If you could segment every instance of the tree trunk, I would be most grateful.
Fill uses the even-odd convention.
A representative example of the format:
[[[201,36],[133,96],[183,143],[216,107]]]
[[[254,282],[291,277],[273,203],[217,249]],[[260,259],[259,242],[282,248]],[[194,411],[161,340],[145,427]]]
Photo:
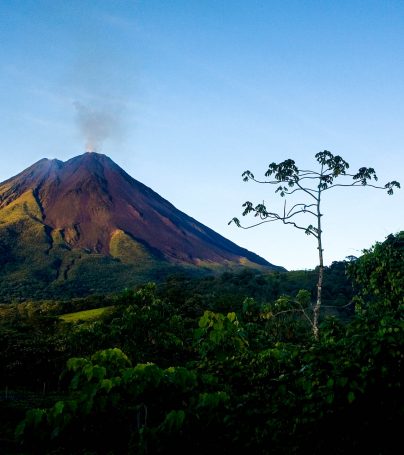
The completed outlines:
[[[317,210],[317,237],[318,241],[319,263],[319,270],[317,286],[317,297],[313,312],[313,334],[315,339],[318,340],[319,338],[319,329],[318,325],[319,321],[320,311],[322,300],[322,288],[324,267],[323,258],[322,238],[321,221],[322,213],[321,215],[320,208],[321,192],[320,188],[318,193]]]
[[[313,316],[313,334],[315,339],[318,340],[319,336],[319,330],[318,326],[320,311],[322,300],[322,293],[323,271],[324,269],[321,245],[321,241],[319,238],[319,254],[320,260],[318,280],[317,287],[317,296],[316,303],[314,307]]]

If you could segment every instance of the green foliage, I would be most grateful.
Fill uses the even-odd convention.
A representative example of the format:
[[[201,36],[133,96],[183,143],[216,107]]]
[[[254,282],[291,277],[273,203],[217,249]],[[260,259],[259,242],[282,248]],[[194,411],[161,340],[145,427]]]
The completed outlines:
[[[403,311],[404,307],[404,295],[403,291],[404,287],[404,231],[394,235],[389,235],[383,243],[378,242],[370,250],[365,250],[363,255],[358,259],[350,264],[349,273],[351,277],[359,288],[359,294],[356,300],[358,311],[374,311],[378,310],[382,312],[391,311]]]
[[[0,366],[11,365],[12,355],[21,355],[21,373],[29,378],[34,356],[39,362],[33,373],[49,377],[61,368],[54,359],[68,359],[60,381],[53,384],[59,395],[46,403],[38,401],[16,428],[16,437],[22,445],[20,452],[46,454],[95,453],[99,454],[226,453],[299,454],[346,453],[353,449],[362,454],[370,445],[374,453],[391,454],[400,441],[403,411],[401,401],[403,326],[399,311],[402,255],[400,239],[398,235],[374,246],[353,264],[358,291],[356,312],[323,314],[319,340],[313,343],[309,324],[302,310],[311,311],[311,290],[302,290],[302,284],[310,282],[310,272],[273,275],[246,272],[190,282],[188,278],[170,280],[164,288],[149,284],[137,290],[128,290],[112,299],[116,311],[98,320],[81,324],[64,324],[57,318],[47,319],[32,306],[21,307],[23,319],[15,319],[12,311],[2,326],[5,351],[0,359]],[[346,263],[334,263],[329,269],[329,292],[344,292]],[[0,400],[0,417],[17,405]],[[47,302],[44,307],[57,314],[61,310]],[[1,364],[10,349],[11,356],[6,364]],[[279,292],[289,285],[289,295]]]
[[[156,297],[156,286],[151,283],[136,291],[128,291],[122,296],[125,307],[111,322],[109,329],[111,338],[126,352],[132,356],[139,362],[161,359],[165,357],[169,360],[173,356],[187,356],[187,347],[184,342],[186,338],[186,322],[177,312],[174,306]]]
[[[171,442],[189,425],[209,426],[204,420],[204,415],[220,411],[227,402],[229,397],[224,391],[210,391],[213,381],[196,372],[183,367],[173,367],[162,369],[153,364],[139,364],[133,367],[125,354],[118,349],[108,349],[97,353],[89,359],[81,358],[70,359],[67,365],[67,373],[70,377],[70,394],[65,400],[57,402],[50,410],[29,410],[24,421],[17,427],[16,436],[27,443],[41,444],[41,435],[48,434],[49,441],[59,439],[72,448],[83,445],[88,449],[105,451],[107,447],[123,450],[128,450],[129,443],[142,453],[152,446],[157,451],[163,450],[162,441],[166,444]],[[67,435],[73,431],[76,435],[74,440],[70,440]],[[115,438],[119,435],[126,438],[117,443]],[[41,433],[36,432],[41,425]],[[138,422],[135,426],[131,422]]]
[[[203,357],[213,355],[222,358],[239,352],[245,350],[248,344],[243,329],[238,320],[237,315],[233,312],[228,313],[226,316],[222,314],[209,311],[205,311],[203,316],[199,319],[199,328],[195,332],[195,336],[198,350]]]
[[[216,277],[211,276],[197,279],[191,279],[185,276],[175,276],[171,277],[157,288],[157,294],[162,297],[174,302],[185,310],[189,311],[189,316],[198,317],[203,314],[204,309],[208,309],[214,312],[224,312],[235,311],[239,314],[245,298],[254,298],[258,305],[274,301],[283,295],[295,295],[301,289],[308,289],[313,299],[316,293],[317,271],[311,270],[269,273],[265,274],[247,269],[241,272],[234,273],[226,272]],[[328,307],[340,307],[332,310],[332,313],[338,312],[342,314],[346,311],[341,308],[350,302],[353,296],[352,283],[345,274],[346,265],[345,261],[333,263],[324,269],[323,298],[325,314],[330,311]]]

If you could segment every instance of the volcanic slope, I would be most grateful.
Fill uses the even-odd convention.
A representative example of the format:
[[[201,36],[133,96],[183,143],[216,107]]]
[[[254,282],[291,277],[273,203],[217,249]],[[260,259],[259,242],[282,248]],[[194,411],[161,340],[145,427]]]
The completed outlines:
[[[66,161],[42,159],[16,176],[0,184],[0,301],[13,297],[36,298],[81,295],[97,292],[115,291],[148,280],[156,280],[178,269],[194,272],[205,270],[219,270],[244,266],[270,270],[283,270],[255,254],[238,246],[179,210],[152,190],[130,176],[107,156],[96,153],[86,153]]]

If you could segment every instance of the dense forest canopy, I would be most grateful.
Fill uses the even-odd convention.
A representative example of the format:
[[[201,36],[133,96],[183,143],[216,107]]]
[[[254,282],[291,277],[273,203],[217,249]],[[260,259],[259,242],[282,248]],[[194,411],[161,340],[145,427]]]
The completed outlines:
[[[395,453],[395,445],[399,440],[403,411],[399,398],[401,390],[404,236],[403,231],[375,245],[358,258],[334,263],[325,270],[324,303],[320,321],[320,338],[316,341],[300,307],[310,301],[316,290],[316,271],[263,274],[252,270],[200,278],[176,275],[157,286],[152,283],[121,293],[73,300],[17,303],[1,307],[0,339],[3,347],[0,356],[0,374],[3,398],[0,402],[2,425],[0,446],[5,453],[71,454],[178,453],[225,453],[251,450],[255,453],[344,453],[351,449],[386,454]]]

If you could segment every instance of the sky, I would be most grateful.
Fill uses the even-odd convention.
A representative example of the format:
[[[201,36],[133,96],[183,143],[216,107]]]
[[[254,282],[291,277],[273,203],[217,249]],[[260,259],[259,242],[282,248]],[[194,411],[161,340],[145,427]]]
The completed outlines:
[[[89,146],[109,156],[132,176],[155,190],[178,208],[234,242],[289,270],[314,268],[318,261],[315,239],[291,227],[273,223],[245,231],[227,223],[233,216],[241,217],[243,201],[266,202],[275,209],[282,208],[282,201],[271,186],[242,182],[241,175],[247,168],[262,178],[269,164],[290,158],[303,168],[316,169],[315,154],[326,149],[348,161],[352,172],[362,166],[374,167],[382,184],[393,179],[404,182],[404,2],[400,0],[321,0],[70,0],[0,0],[0,181],[8,179],[43,157],[66,160],[85,152]],[[359,256],[362,250],[404,228],[404,187],[392,196],[372,188],[337,188],[325,193],[323,203],[324,256],[326,265],[350,255]],[[255,220],[243,218],[245,226]],[[96,138],[90,130],[96,123]]]

